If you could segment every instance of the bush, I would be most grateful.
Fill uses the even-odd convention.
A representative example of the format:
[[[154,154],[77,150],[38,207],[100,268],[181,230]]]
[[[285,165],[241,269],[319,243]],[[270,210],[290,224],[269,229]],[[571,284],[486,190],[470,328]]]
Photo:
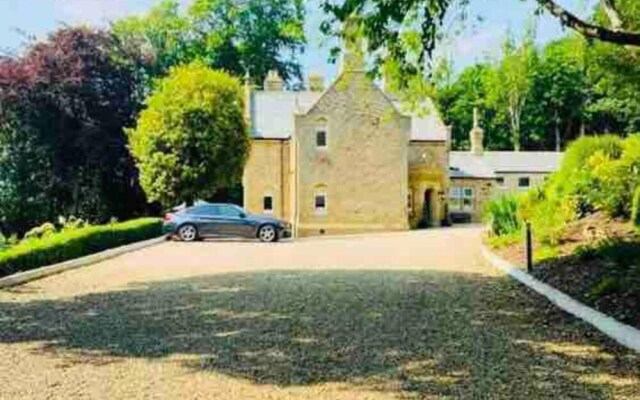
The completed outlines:
[[[25,240],[0,252],[0,276],[7,275],[65,261],[123,245],[160,236],[162,232],[162,221],[155,218],[148,218],[135,220],[114,224],[91,226],[54,233],[44,237]]]
[[[56,233],[56,227],[51,223],[47,222],[39,226],[28,231],[25,235],[25,239],[30,239],[46,237]]]
[[[518,199],[514,196],[504,196],[488,203],[485,212],[485,217],[489,226],[492,235],[499,236],[504,236],[516,233],[521,230],[522,222],[518,213]]]
[[[154,92],[147,100],[147,108],[141,112],[136,129],[128,130],[131,153],[135,157],[140,173],[140,181],[150,201],[158,201],[166,207],[203,198],[211,198],[220,188],[227,188],[240,183],[250,146],[249,136],[243,114],[243,97],[240,82],[225,72],[212,70],[199,61],[189,64],[172,68],[168,76],[158,81]]]

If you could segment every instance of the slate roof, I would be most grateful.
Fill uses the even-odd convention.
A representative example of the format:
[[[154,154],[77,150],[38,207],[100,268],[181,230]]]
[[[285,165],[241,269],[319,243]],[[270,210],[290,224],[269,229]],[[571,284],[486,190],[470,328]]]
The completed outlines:
[[[412,124],[411,131],[411,140],[418,141],[447,141],[447,128],[440,116],[434,104],[430,99],[426,99],[417,111],[406,110],[399,101],[392,101],[395,107],[403,115],[411,117]]]
[[[495,178],[497,173],[550,173],[557,170],[560,166],[563,157],[563,153],[555,152],[533,151],[522,151],[518,152],[510,151],[488,151],[479,156],[468,152],[452,151],[450,154],[450,176],[453,178],[463,178],[467,177],[484,178]]]
[[[292,136],[294,129],[294,114],[307,112],[318,100],[323,94],[319,92],[256,91],[251,94],[251,136],[255,138],[272,139],[286,139]],[[400,113],[412,118],[411,140],[422,141],[445,141],[447,137],[447,130],[430,99],[418,112],[403,111],[399,102],[391,100],[393,104]]]
[[[310,91],[300,92],[274,91],[258,91],[252,92],[251,101],[251,136],[255,138],[282,139],[287,139],[293,134],[294,128],[294,114],[297,112],[305,112],[315,104],[323,93]]]

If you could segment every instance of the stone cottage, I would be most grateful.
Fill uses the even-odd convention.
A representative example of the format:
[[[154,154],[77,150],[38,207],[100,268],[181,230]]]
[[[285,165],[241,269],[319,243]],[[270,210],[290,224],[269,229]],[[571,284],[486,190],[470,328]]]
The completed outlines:
[[[321,76],[309,77],[309,91],[285,91],[283,82],[276,72],[270,72],[264,83],[264,90],[256,91],[249,84],[245,86],[246,117],[250,127],[252,146],[243,179],[245,209],[253,213],[270,214],[291,222],[296,235],[301,236],[379,231],[404,230],[421,226],[437,226],[448,220],[450,213],[464,215],[475,221],[480,220],[483,203],[502,187],[509,188],[514,180],[523,185],[526,177],[530,186],[557,167],[559,154],[549,154],[545,164],[534,153],[486,152],[482,151],[482,131],[477,125],[471,133],[474,145],[471,152],[450,152],[450,129],[444,124],[430,102],[424,106],[433,111],[422,115],[405,110],[398,101],[379,88],[365,73],[364,56],[358,51],[348,51],[344,54],[339,77],[325,89]]]

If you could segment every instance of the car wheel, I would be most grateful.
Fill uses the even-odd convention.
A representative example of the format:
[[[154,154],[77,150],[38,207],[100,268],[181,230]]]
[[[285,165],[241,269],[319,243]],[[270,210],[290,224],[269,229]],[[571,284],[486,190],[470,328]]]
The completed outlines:
[[[181,226],[178,231],[178,235],[182,241],[189,242],[191,242],[197,240],[198,236],[198,234],[197,230],[195,226],[190,224],[186,224],[186,225]]]
[[[263,242],[276,242],[278,239],[278,233],[276,229],[273,225],[264,225],[259,229],[258,234],[258,238]]]

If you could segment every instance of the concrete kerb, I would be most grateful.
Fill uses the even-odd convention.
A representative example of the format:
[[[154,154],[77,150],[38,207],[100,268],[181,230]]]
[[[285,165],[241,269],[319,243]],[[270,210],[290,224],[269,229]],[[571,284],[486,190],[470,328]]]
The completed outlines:
[[[167,239],[163,236],[161,237],[122,246],[68,261],[14,274],[0,279],[0,289],[11,287],[47,277],[100,262],[131,252],[162,243]]]
[[[486,260],[495,267],[505,272],[513,278],[546,298],[560,308],[593,326],[604,334],[622,345],[634,350],[640,353],[640,331],[590,307],[583,304],[562,292],[538,280],[519,268],[491,252],[486,246],[482,246],[482,253]]]

